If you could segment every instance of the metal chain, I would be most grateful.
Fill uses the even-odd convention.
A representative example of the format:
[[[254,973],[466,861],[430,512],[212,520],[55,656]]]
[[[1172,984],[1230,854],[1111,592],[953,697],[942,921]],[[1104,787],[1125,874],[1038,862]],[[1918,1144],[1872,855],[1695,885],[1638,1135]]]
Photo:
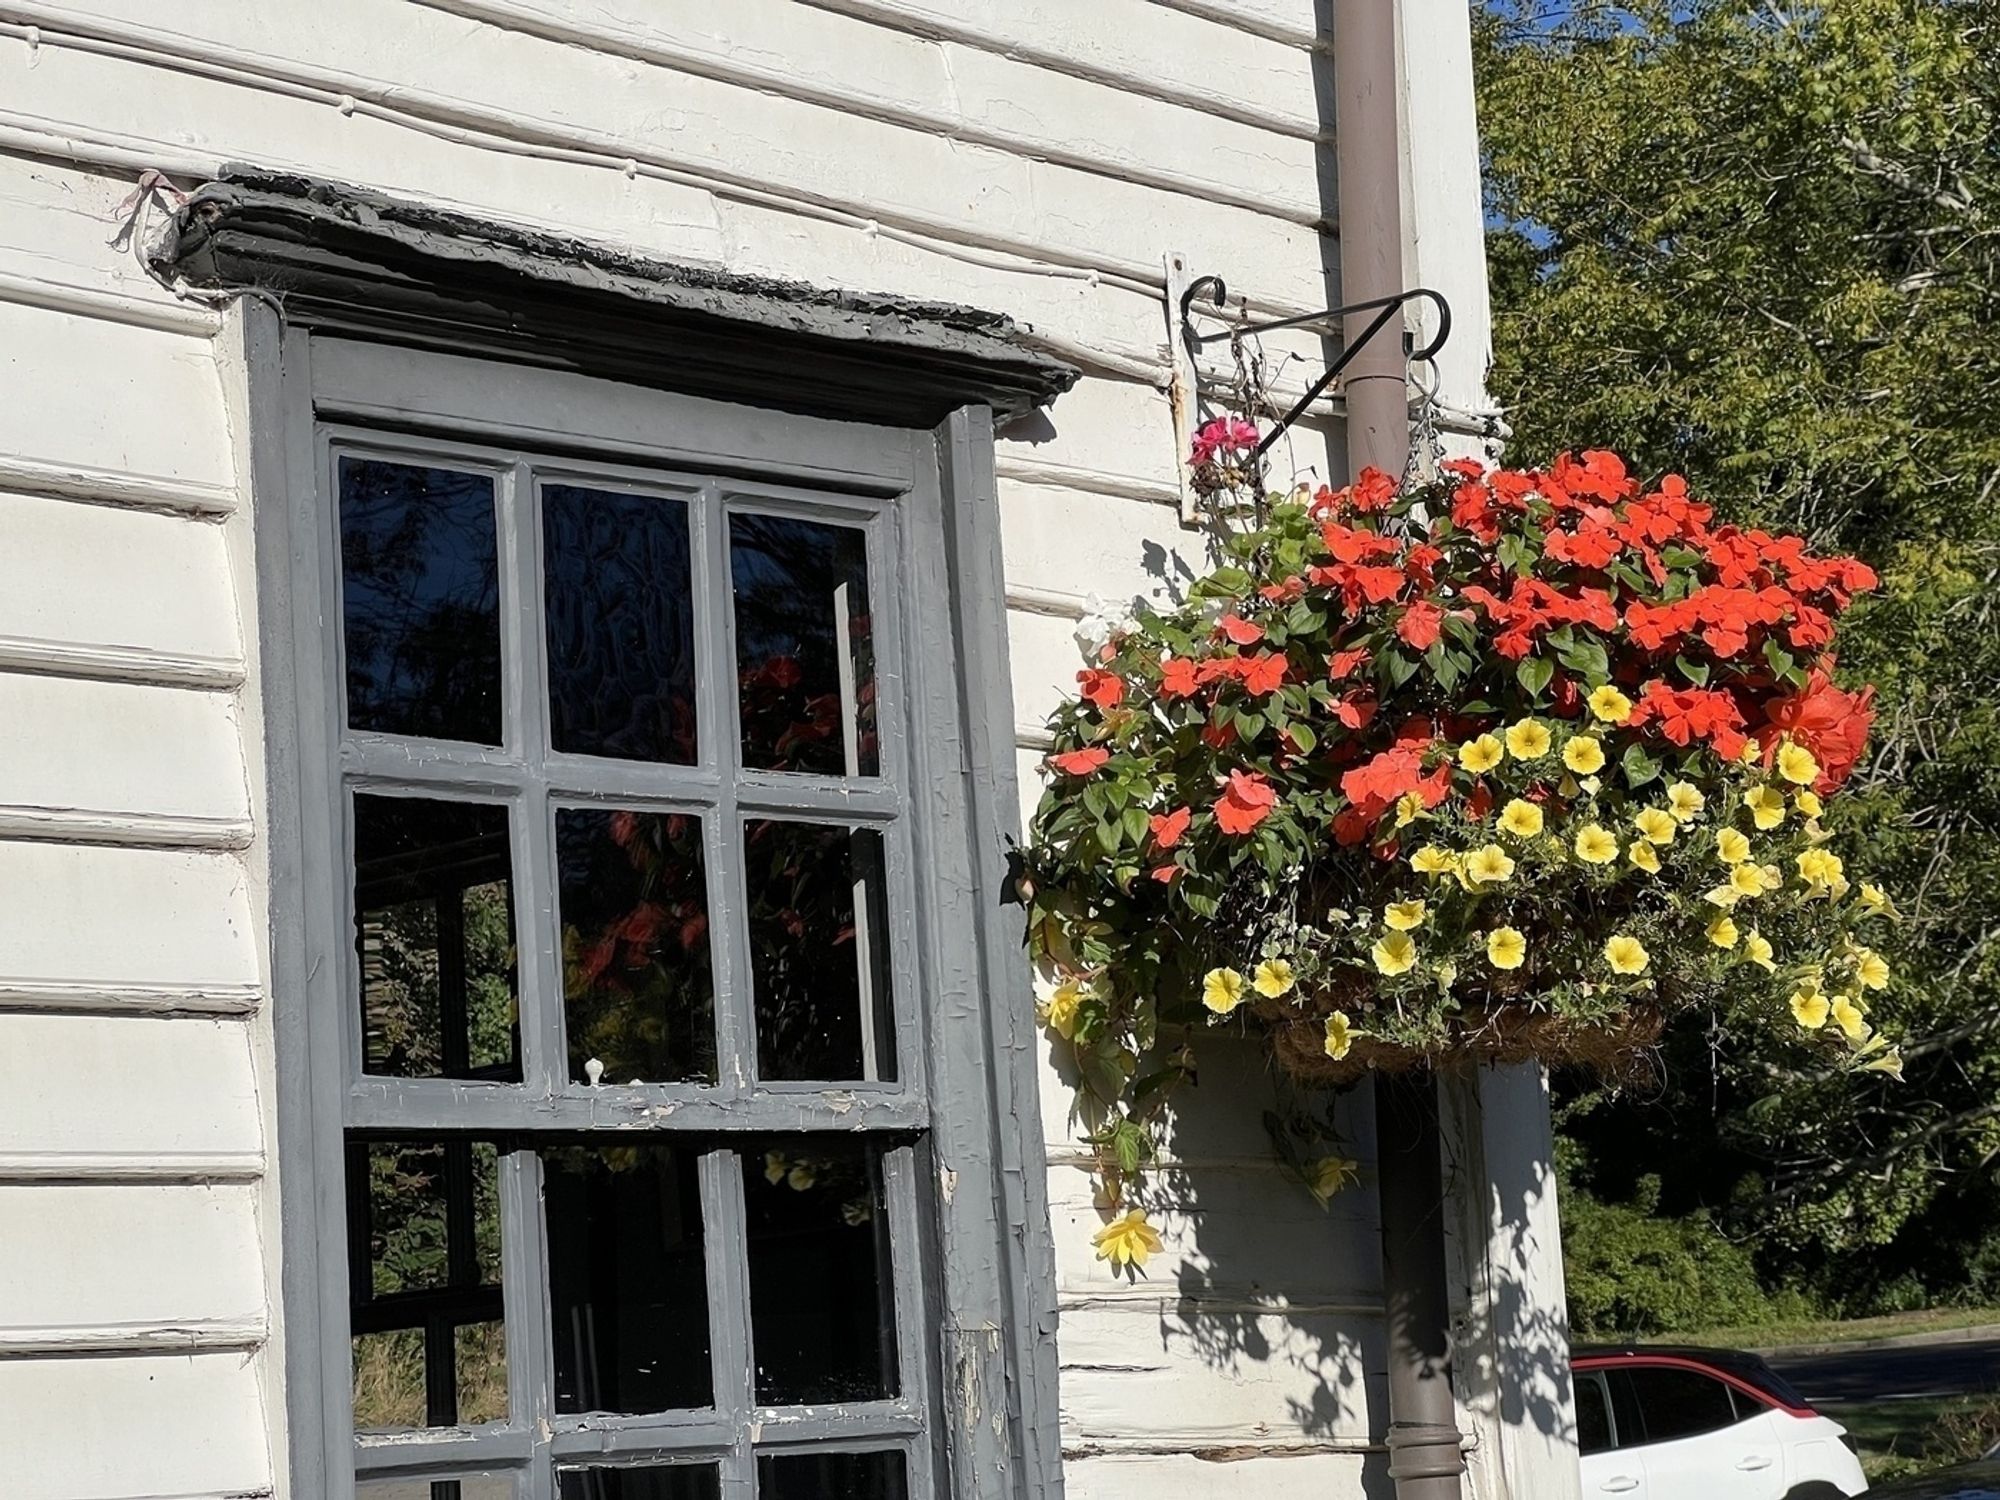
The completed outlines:
[[[1443,380],[1435,362],[1427,360],[1411,360],[1407,366],[1407,381],[1418,390],[1417,408],[1412,428],[1404,477],[1405,486],[1437,478],[1446,454],[1440,429],[1438,394]],[[1428,380],[1419,377],[1419,369],[1429,370]]]

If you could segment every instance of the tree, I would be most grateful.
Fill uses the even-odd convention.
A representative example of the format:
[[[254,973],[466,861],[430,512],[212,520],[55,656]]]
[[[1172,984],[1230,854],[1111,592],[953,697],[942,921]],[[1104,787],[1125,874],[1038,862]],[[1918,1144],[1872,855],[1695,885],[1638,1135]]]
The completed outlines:
[[[1475,10],[1495,314],[1494,395],[1506,406],[1517,456],[1608,446],[1648,471],[1679,470],[1732,519],[1805,531],[1823,550],[1860,553],[1883,572],[1883,587],[1845,626],[1846,666],[1883,685],[1876,736],[1840,828],[1891,881],[1906,918],[1892,944],[1896,981],[1881,1014],[1906,1031],[1907,1080],[1862,1086],[1762,1064],[1713,1064],[1699,1034],[1670,1041],[1658,1090],[1612,1092],[1573,1120],[1607,1198],[1624,1199],[1656,1171],[1667,1211],[1713,1208],[1734,1232],[1755,1232],[1767,1273],[1803,1277],[1828,1300],[1859,1307],[1915,1277],[1929,1295],[2000,1293],[2000,1194],[2000,889],[2000,474],[2000,0],[1652,0],[1624,7],[1573,0],[1516,0]]]

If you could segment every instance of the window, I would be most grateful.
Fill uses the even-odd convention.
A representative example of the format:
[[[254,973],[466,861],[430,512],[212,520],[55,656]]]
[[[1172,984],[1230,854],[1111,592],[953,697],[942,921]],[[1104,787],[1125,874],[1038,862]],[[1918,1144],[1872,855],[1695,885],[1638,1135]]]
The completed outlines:
[[[1638,1366],[1624,1372],[1630,1383],[1634,1401],[1643,1422],[1644,1440],[1652,1444],[1727,1428],[1737,1420],[1729,1387],[1723,1382],[1696,1371],[1662,1366]]]
[[[1602,1375],[1578,1370],[1575,1375],[1575,1390],[1579,1452],[1586,1456],[1609,1449],[1614,1446],[1615,1441],[1611,1422],[1608,1398]]]
[[[1021,1493],[1017,1467],[970,1463],[942,1415],[939,1372],[956,1315],[1004,1321],[1022,1297],[992,1205],[932,1191],[943,1169],[992,1170],[996,1063],[974,1021],[977,919],[947,893],[970,889],[969,852],[934,830],[969,811],[958,765],[961,672],[936,566],[948,545],[933,435],[810,422],[437,356],[318,341],[310,493],[293,495],[290,525],[318,551],[291,580],[298,641],[301,752],[306,1125],[322,1181],[295,1190],[312,1227],[288,1243],[288,1300],[316,1298],[325,1493],[389,1500],[787,1500]],[[942,983],[957,996],[957,1031],[937,1019]],[[565,402],[562,432],[542,424],[552,401]]]

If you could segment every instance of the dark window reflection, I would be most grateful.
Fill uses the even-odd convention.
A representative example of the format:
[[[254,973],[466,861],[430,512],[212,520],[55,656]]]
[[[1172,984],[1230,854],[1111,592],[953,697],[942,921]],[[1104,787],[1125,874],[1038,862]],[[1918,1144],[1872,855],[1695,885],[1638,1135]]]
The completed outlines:
[[[496,745],[502,742],[501,657],[493,480],[488,476],[379,460],[343,457],[338,463],[348,724],[357,729]]]
[[[388,1431],[494,1422],[507,1418],[508,1397],[501,1292],[497,1154],[491,1143],[461,1140],[418,1142],[351,1141],[346,1150],[354,1418],[357,1431]]]
[[[895,1051],[889,1004],[889,957],[882,838],[874,831],[788,821],[754,820],[745,823],[744,843],[759,1077],[768,1080],[859,1081],[894,1079]]]
[[[899,1451],[863,1453],[796,1454],[759,1457],[758,1464],[758,1500],[908,1500],[904,1455]]]
[[[556,816],[568,1052],[572,1079],[587,1080],[594,1059],[606,1084],[715,1081],[716,1066],[707,900],[700,819],[692,814],[564,808]]]
[[[713,1403],[702,1213],[695,1156],[660,1146],[564,1147],[544,1153],[556,1406],[559,1412],[602,1411],[632,1414],[704,1407]]]
[[[680,500],[550,485],[542,491],[545,545],[546,609],[552,747],[557,751],[688,765],[696,760],[695,668],[692,582],[687,505]]]
[[[519,1080],[518,1017],[507,809],[492,804],[359,794],[354,797],[355,853],[354,895],[364,1073],[397,1077]]]
[[[857,528],[751,513],[730,515],[731,562],[743,763],[748,768],[866,776],[878,774],[875,674],[864,532]]]
[[[356,1480],[356,1500],[515,1500],[516,1493],[513,1479],[501,1473],[460,1474],[447,1478],[401,1476]]]
[[[865,1143],[814,1136],[762,1138],[743,1148],[756,1401],[765,1406],[873,1399],[896,1395],[898,1388],[890,1256],[879,1153]]]
[[[563,1469],[558,1472],[560,1500],[720,1500],[719,1469],[713,1465],[683,1463],[637,1467]]]

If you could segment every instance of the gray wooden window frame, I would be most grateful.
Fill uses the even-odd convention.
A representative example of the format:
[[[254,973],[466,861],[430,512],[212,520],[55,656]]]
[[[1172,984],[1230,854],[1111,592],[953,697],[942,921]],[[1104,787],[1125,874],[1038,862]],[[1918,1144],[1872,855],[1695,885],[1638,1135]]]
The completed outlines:
[[[974,405],[927,430],[782,414],[563,372],[311,334],[248,298],[237,306],[248,373],[273,937],[283,1330],[292,1492],[348,1500],[359,1478],[511,1472],[518,1500],[553,1500],[559,1462],[685,1458],[719,1463],[725,1500],[751,1500],[757,1455],[892,1448],[905,1453],[912,1496],[1059,1496],[1053,1277],[1031,1029],[1017,915],[1002,907],[1005,850],[1017,813],[990,412]],[[600,1131],[675,1137],[828,1131],[883,1140],[901,1395],[881,1402],[772,1409],[753,1406],[740,1157],[713,1149],[701,1157],[716,1408],[661,1416],[556,1415],[549,1385],[548,1290],[536,1137]],[[513,1137],[501,1160],[503,1283],[510,1409],[506,1423],[357,1440],[352,1432],[344,1144],[349,1131]],[[353,994],[350,794],[466,796],[508,806],[519,966],[522,1083],[365,1078]],[[500,553],[506,745],[492,750],[347,730],[339,642],[337,452],[426,461],[493,472]],[[719,1075],[715,1086],[572,1083],[562,1036],[562,978],[553,917],[554,807],[588,803],[702,813],[713,944]],[[539,501],[508,503],[535,476],[686,497],[698,600],[697,765],[641,765],[548,753]],[[880,829],[888,867],[897,1081],[878,1084],[755,1084],[739,812]],[[856,779],[738,770],[725,503],[811,518],[865,523],[878,652],[880,776]]]

